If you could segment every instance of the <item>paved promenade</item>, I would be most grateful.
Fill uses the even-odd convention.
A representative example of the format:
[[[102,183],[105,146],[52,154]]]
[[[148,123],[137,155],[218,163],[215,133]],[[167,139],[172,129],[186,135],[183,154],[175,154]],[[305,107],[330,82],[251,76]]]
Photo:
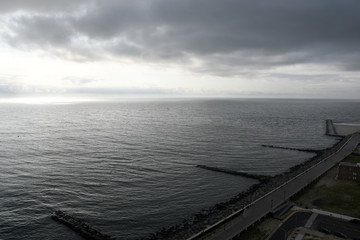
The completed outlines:
[[[252,203],[211,227],[204,231],[209,232],[205,236],[200,233],[188,239],[189,240],[201,239],[212,240],[230,240],[244,230],[269,213],[271,210],[280,205],[320,176],[326,172],[339,162],[346,156],[352,153],[360,141],[360,134],[358,133],[348,138],[338,149],[307,170],[286,182],[282,184],[278,187]]]

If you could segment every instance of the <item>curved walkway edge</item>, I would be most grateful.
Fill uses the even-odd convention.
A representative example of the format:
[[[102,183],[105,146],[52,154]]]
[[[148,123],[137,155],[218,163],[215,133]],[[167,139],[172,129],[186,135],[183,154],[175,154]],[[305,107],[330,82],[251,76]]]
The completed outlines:
[[[229,240],[248,228],[249,227],[272,211],[272,210],[286,201],[329,170],[339,162],[346,156],[352,153],[360,141],[360,133],[355,133],[345,138],[339,143],[318,158],[323,158],[323,159],[311,167],[259,198],[248,205],[195,235],[187,239],[188,240],[206,239],[209,240]]]

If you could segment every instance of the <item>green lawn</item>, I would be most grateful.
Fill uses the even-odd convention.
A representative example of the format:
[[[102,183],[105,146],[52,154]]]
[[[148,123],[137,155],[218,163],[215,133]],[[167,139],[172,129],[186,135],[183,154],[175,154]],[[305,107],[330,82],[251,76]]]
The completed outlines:
[[[321,185],[316,185],[310,188],[298,197],[294,199],[296,203],[303,207],[308,208],[316,208],[351,216],[355,217],[360,218],[360,184],[353,183],[340,181],[336,184],[331,186]]]
[[[268,236],[266,232],[256,227],[252,227],[248,229],[248,230],[241,233],[240,236],[236,237],[235,240],[265,240],[267,237]]]
[[[340,183],[330,187],[325,186],[321,189],[322,195],[320,203],[322,204],[322,208],[328,210],[349,215],[360,218],[360,207],[359,203],[360,197],[360,184],[346,184]]]
[[[337,172],[337,166],[336,166],[321,178],[311,184],[301,193],[296,196],[293,200],[299,206],[307,208],[315,208],[360,218],[360,184],[352,182],[339,181],[335,179]],[[250,228],[235,239],[238,240],[259,240],[266,239],[272,231],[280,224],[273,219],[273,223],[268,222],[270,218],[266,218],[266,221],[262,220],[261,223]],[[351,154],[343,160],[347,162],[360,163],[360,156],[358,155]],[[315,236],[308,236],[305,239],[313,240],[320,239]],[[263,227],[267,225],[267,229]]]
[[[343,160],[344,162],[359,163],[360,163],[360,155],[356,155],[352,154],[350,155]]]
[[[267,217],[261,220],[261,221],[240,234],[240,236],[235,237],[234,240],[264,240],[277,228],[280,223],[280,221],[272,218],[271,217]]]

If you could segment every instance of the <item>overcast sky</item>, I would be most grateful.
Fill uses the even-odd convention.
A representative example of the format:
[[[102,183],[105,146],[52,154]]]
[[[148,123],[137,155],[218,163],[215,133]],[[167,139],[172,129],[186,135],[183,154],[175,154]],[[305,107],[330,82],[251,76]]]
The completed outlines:
[[[360,0],[147,0],[5,0],[0,2],[0,97],[35,96],[120,97],[197,97],[324,98],[360,98]]]

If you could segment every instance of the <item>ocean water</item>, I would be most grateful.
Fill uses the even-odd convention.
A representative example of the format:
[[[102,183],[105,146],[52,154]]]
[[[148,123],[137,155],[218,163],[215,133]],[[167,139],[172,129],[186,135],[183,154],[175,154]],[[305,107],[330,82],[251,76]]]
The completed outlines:
[[[95,228],[120,239],[134,239],[145,236],[160,229],[180,222],[200,210],[227,199],[255,184],[256,180],[196,168],[197,163],[250,172],[272,175],[286,171],[291,167],[313,156],[308,153],[261,147],[262,143],[290,147],[322,149],[332,146],[338,139],[325,136],[325,119],[341,122],[360,122],[360,101],[310,100],[185,100],[181,101],[148,101],[83,103],[58,105],[48,105],[0,104],[0,239],[25,239],[29,240],[80,239],[74,232],[49,218],[53,210],[63,210],[89,223]]]

